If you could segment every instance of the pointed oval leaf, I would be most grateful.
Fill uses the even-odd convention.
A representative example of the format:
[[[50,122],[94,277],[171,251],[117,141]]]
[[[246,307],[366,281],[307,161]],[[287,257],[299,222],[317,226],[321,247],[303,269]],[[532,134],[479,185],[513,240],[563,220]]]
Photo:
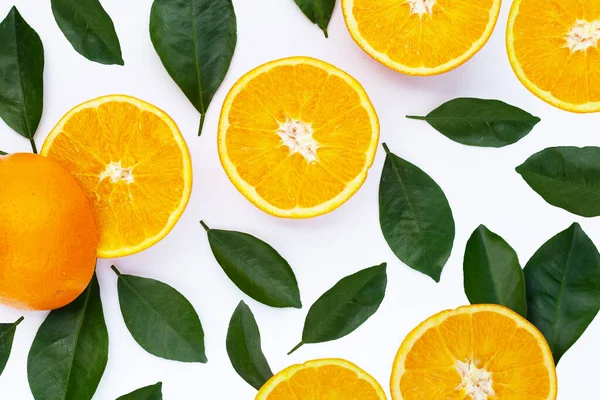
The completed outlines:
[[[306,318],[301,341],[289,354],[295,351],[305,344],[332,341],[346,336],[354,331],[370,318],[378,309],[384,298],[387,284],[386,263],[368,268],[346,277],[341,280],[319,298],[311,307]]]
[[[380,225],[385,239],[392,250],[399,259],[410,267],[427,275],[439,283],[442,271],[451,253],[455,235],[455,225],[449,203],[443,191],[432,178],[416,166],[391,153],[384,143],[387,155],[382,174],[379,190]]]
[[[121,396],[116,400],[162,400],[162,381],[155,384],[138,389],[128,394]]]
[[[536,124],[540,122],[540,119],[521,109],[498,100],[492,100],[472,98],[457,98],[443,104],[424,117],[408,116],[408,118],[425,120],[435,129],[453,141],[467,145],[485,147],[503,147],[517,142],[530,133]]]
[[[149,353],[162,358],[185,362],[197,362],[206,363],[207,359],[205,354],[204,333],[199,317],[191,303],[180,293],[169,285],[156,280],[121,274],[113,267],[118,276],[118,290],[120,307],[126,325],[136,342]]]
[[[473,233],[467,243],[465,253],[463,265],[464,271],[464,286],[465,292],[471,304],[498,304],[510,308],[524,317],[527,317],[527,307],[524,275],[516,253],[506,241],[483,225],[481,225]]]
[[[90,400],[94,395],[105,369],[108,359],[108,332],[106,327],[100,295],[100,288],[95,274],[87,289],[72,303],[62,308],[50,312],[35,336],[28,358],[28,381],[35,400]]]
[[[11,351],[15,333],[18,325],[22,322],[24,318],[22,317],[13,323],[8,323],[0,324],[0,376],[4,370],[9,358]]]
[[[237,22],[232,0],[154,0],[151,11],[150,22],[150,36],[155,49],[168,73],[201,115],[199,135],[201,132],[207,110],[213,97],[225,78],[233,57],[237,41]]]
[[[42,115],[43,103],[43,86],[44,52],[42,43],[38,35],[24,20],[14,6],[0,25],[0,116],[8,126],[24,137],[33,139]]]
[[[298,6],[310,21],[319,26],[327,39],[328,33],[327,29],[336,4],[336,0],[294,0]]]
[[[249,307],[242,301],[235,310],[230,322],[227,334],[226,345],[228,355],[232,365],[240,377],[242,377],[245,381],[258,390],[273,376],[272,372],[261,348],[261,338],[258,326],[256,322],[253,314]]]
[[[577,215],[588,217],[600,216],[600,147],[553,147],[541,151],[530,157],[526,162],[515,169],[535,192],[536,192],[548,203]]]
[[[556,364],[584,332],[600,310],[600,255],[595,245],[577,223],[547,241],[531,258],[524,269],[527,290],[528,318],[545,336],[552,351]]]
[[[238,288],[255,300],[269,306],[281,308],[290,307],[298,308],[302,307],[298,285],[295,275],[289,264],[278,252],[265,242],[251,235],[239,232],[211,229],[203,224],[207,232],[211,249],[217,261],[227,275]]]
[[[60,29],[76,51],[88,59],[103,64],[113,65],[111,64],[124,65],[120,43],[112,20],[98,0],[51,0],[52,13]]]

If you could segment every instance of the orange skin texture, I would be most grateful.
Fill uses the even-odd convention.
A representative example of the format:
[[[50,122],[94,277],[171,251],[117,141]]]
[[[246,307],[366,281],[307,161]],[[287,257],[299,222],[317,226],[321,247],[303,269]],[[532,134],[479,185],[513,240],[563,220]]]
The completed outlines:
[[[0,303],[16,308],[34,310],[51,310],[67,305],[79,296],[88,285],[94,273],[99,236],[90,202],[73,176],[56,162],[40,155],[18,153],[0,157],[0,245]]]

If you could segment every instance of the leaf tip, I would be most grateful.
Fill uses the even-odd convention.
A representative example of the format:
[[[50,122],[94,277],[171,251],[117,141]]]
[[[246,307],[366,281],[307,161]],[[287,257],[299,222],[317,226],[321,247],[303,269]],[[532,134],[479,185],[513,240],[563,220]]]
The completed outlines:
[[[206,113],[201,113],[201,115],[198,132],[198,136],[200,137],[202,133],[205,120],[206,116]]]
[[[304,344],[303,340],[302,342],[298,343],[294,348],[287,353],[288,356],[294,353],[295,352],[304,345]]]
[[[329,37],[328,31],[326,27],[325,29],[322,29],[323,32],[326,39],[330,38]]]

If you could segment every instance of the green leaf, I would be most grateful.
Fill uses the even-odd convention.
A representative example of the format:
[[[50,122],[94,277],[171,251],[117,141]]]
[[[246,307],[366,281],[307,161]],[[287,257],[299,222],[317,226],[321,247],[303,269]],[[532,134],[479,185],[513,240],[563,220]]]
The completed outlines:
[[[201,115],[199,131],[200,136],[206,114],[213,97],[225,78],[233,57],[237,40],[237,23],[232,0],[154,0],[150,18],[150,36],[155,49],[168,73],[184,93]]]
[[[485,147],[503,147],[515,143],[530,133],[536,124],[540,122],[540,118],[534,116],[525,111],[501,101],[470,98],[457,98],[443,104],[424,117],[420,116],[407,116],[407,118],[425,120],[435,129],[452,140],[467,145]]]
[[[295,275],[289,264],[278,252],[265,242],[251,235],[239,232],[211,229],[201,221],[201,223],[207,232],[210,246],[217,261],[227,275],[236,286],[246,294],[255,300],[269,306],[281,308],[291,307],[296,308],[302,307],[298,285]]]
[[[153,385],[144,387],[122,396],[116,400],[162,400],[162,381]]]
[[[38,331],[32,345],[28,359],[28,381],[35,400],[90,400],[94,395],[106,367],[108,359],[108,334],[103,313],[98,281],[95,274],[86,290],[72,303],[62,308],[50,312]]]
[[[0,150],[0,155],[6,155],[9,154],[5,152]]]
[[[481,225],[473,233],[467,243],[465,253],[463,266],[464,270],[464,286],[465,292],[471,304],[498,304],[510,308],[524,317],[527,317],[527,307],[524,275],[516,253],[506,241],[483,225]]]
[[[262,351],[260,332],[252,312],[248,306],[241,300],[231,319],[227,333],[226,346],[228,355],[232,365],[240,377],[242,377],[245,381],[258,390],[273,376],[273,374],[265,357]]]
[[[26,22],[17,11],[16,7],[12,7],[6,18],[0,24],[0,116],[6,124],[18,133],[32,142],[42,116],[43,104],[43,86],[44,52],[43,46],[39,36]]]
[[[88,59],[103,64],[113,65],[111,64],[124,65],[120,44],[113,22],[98,0],[51,0],[52,13],[60,29],[76,51]]]
[[[527,290],[528,318],[544,335],[552,351],[556,364],[564,354],[580,337],[595,317],[600,309],[600,255],[594,244],[581,228],[579,224],[575,224],[546,242],[531,258],[524,269]]]
[[[113,265],[112,268],[118,276],[118,290],[120,307],[126,326],[138,344],[146,351],[156,356],[167,359],[185,362],[197,362],[206,363],[207,359],[205,354],[204,333],[199,317],[191,303],[179,292],[165,283],[151,279],[121,274]]]
[[[530,186],[534,190],[548,203],[577,215],[588,217],[600,216],[600,147],[553,147],[540,151],[529,158],[526,162],[515,169]]]
[[[25,319],[21,316],[18,320],[13,323],[0,324],[0,375],[1,375],[8,361],[11,352],[13,341],[17,326]]]
[[[298,6],[310,21],[319,26],[323,32],[326,38],[328,38],[328,33],[327,29],[336,4],[336,0],[294,0]]]
[[[370,318],[378,309],[384,298],[387,284],[386,263],[365,269],[344,278],[325,293],[313,304],[308,313],[305,322],[301,342],[291,350],[289,354],[293,353],[305,344],[332,341],[346,336],[354,331]]]
[[[391,153],[384,143],[387,155],[382,174],[379,190],[380,225],[385,239],[392,250],[399,259],[410,267],[427,275],[439,283],[442,271],[451,253],[455,235],[455,226],[453,216],[447,199],[442,189],[424,172],[416,166]]]

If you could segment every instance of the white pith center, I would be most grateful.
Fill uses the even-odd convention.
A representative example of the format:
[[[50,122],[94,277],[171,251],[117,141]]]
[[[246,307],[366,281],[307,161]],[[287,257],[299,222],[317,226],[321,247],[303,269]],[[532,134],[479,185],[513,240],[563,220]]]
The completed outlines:
[[[313,137],[313,130],[311,125],[300,121],[293,120],[288,117],[285,123],[281,123],[277,134],[281,137],[283,144],[289,148],[291,153],[300,153],[309,163],[317,161],[317,150],[319,146],[318,142]]]
[[[437,0],[407,0],[411,8],[411,14],[418,14],[420,17],[424,14],[432,14],[432,10]]]
[[[116,162],[112,162],[106,166],[106,168],[99,176],[99,181],[109,178],[112,183],[123,181],[129,184],[134,182],[134,177],[132,173],[131,168],[126,168],[122,167],[121,161]]]
[[[466,361],[468,362],[457,361],[457,365],[456,367],[463,380],[457,389],[465,388],[468,396],[474,400],[486,400],[490,397],[495,395],[492,384],[493,385],[491,373],[483,368],[478,368],[473,361]]]
[[[567,34],[565,38],[567,43],[566,46],[570,49],[572,53],[579,51],[586,51],[588,48],[597,46],[600,39],[600,20],[590,22],[583,20],[578,20],[576,23]]]

